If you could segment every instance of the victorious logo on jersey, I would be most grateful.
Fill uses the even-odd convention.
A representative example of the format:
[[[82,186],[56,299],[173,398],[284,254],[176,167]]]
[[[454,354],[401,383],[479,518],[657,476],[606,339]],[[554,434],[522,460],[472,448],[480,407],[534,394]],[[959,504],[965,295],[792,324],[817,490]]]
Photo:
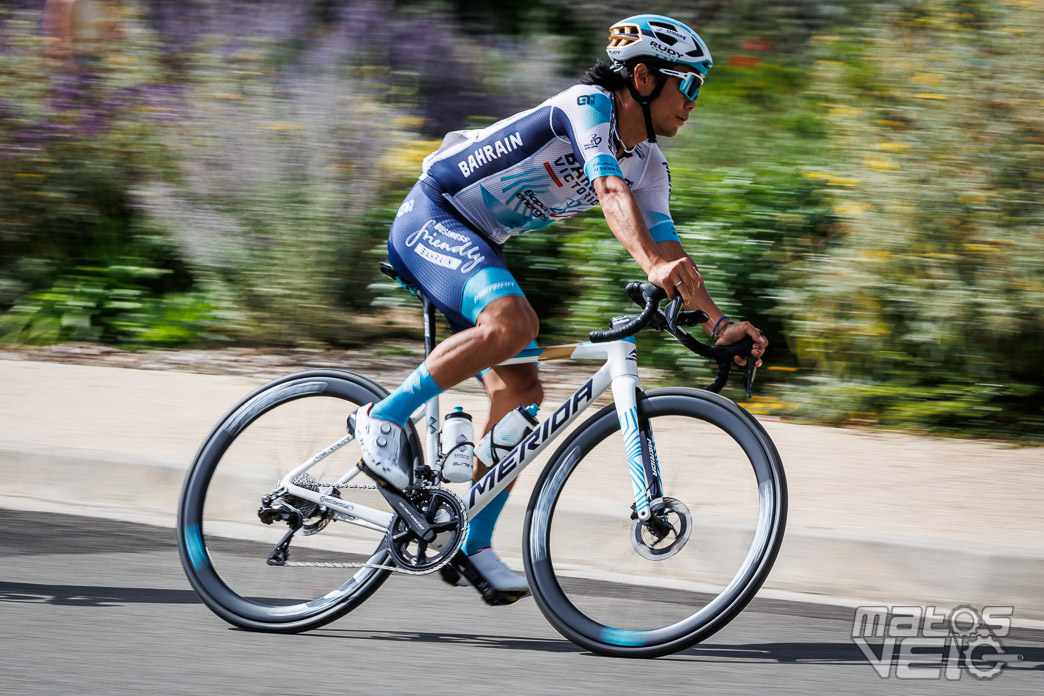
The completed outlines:
[[[466,159],[457,163],[464,176],[469,177],[478,168],[497,159],[501,156],[523,146],[523,139],[520,133],[516,131],[515,133],[474,150]]]

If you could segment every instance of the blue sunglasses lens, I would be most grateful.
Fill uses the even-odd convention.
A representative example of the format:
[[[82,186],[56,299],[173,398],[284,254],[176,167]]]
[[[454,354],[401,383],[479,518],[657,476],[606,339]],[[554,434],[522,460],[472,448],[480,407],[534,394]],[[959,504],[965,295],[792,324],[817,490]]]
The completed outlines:
[[[689,100],[696,100],[698,96],[702,82],[695,73],[690,73],[680,81],[679,88],[682,94]]]

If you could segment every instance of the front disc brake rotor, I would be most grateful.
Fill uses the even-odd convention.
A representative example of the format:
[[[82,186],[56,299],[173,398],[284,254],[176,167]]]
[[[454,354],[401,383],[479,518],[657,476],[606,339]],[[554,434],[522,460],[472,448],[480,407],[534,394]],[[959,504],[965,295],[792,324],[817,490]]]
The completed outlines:
[[[633,519],[631,541],[636,552],[644,558],[655,561],[665,560],[678,553],[684,546],[688,540],[692,530],[692,520],[690,511],[682,502],[673,498],[663,497],[663,507],[653,513],[648,520]]]

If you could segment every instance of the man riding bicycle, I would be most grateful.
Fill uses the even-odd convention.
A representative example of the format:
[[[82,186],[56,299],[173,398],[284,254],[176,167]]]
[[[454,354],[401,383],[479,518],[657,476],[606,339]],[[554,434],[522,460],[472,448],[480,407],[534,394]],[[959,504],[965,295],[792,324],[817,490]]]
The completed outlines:
[[[759,362],[769,342],[748,322],[732,322],[714,303],[695,264],[683,249],[669,212],[670,171],[655,139],[674,136],[689,117],[713,59],[700,36],[680,21],[645,13],[613,24],[606,51],[612,63],[598,62],[578,84],[532,108],[483,129],[448,133],[439,149],[424,159],[423,173],[399,209],[388,240],[389,260],[402,277],[421,290],[447,318],[453,331],[389,397],[361,408],[349,419],[369,473],[400,490],[412,482],[402,426],[429,399],[478,373],[492,402],[484,433],[516,406],[542,402],[543,392],[535,364],[498,365],[533,343],[539,331],[538,318],[505,264],[501,246],[512,236],[536,230],[600,204],[610,229],[654,285],[664,288],[670,298],[681,295],[687,308],[703,310],[710,319],[702,326],[717,344],[734,344],[749,335],[754,341],[752,356]],[[509,494],[506,489],[470,520],[466,539],[455,563],[466,564],[499,593],[521,596],[527,592],[526,579],[510,571],[490,548],[493,528]],[[480,460],[474,471],[475,481],[487,472]]]

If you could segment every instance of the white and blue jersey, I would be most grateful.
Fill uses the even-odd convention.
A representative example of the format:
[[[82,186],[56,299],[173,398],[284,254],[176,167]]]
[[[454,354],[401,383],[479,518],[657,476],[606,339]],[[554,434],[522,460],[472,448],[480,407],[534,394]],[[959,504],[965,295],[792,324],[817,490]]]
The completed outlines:
[[[512,236],[543,228],[556,220],[570,217],[599,204],[591,181],[606,175],[619,176],[630,186],[654,241],[678,239],[669,211],[670,171],[657,145],[642,141],[625,158],[616,159],[615,110],[611,93],[597,86],[578,84],[534,107],[482,129],[448,133],[439,149],[424,159],[422,177],[400,208],[389,238],[389,257],[393,265],[426,293],[449,319],[454,331],[473,326],[482,308],[492,300],[508,294],[523,294],[504,265],[500,246]]]
[[[654,240],[678,239],[669,212],[670,177],[667,162],[656,145],[644,142],[635,147],[633,155],[618,161],[615,155],[615,111],[611,94],[598,86],[578,85],[566,90],[538,106],[479,130],[452,132],[446,136],[440,148],[425,159],[422,180],[430,180],[462,215],[493,242],[502,243],[511,236],[544,227],[558,219],[570,217],[599,204],[591,182],[600,176],[613,175],[623,178],[633,191]]]

